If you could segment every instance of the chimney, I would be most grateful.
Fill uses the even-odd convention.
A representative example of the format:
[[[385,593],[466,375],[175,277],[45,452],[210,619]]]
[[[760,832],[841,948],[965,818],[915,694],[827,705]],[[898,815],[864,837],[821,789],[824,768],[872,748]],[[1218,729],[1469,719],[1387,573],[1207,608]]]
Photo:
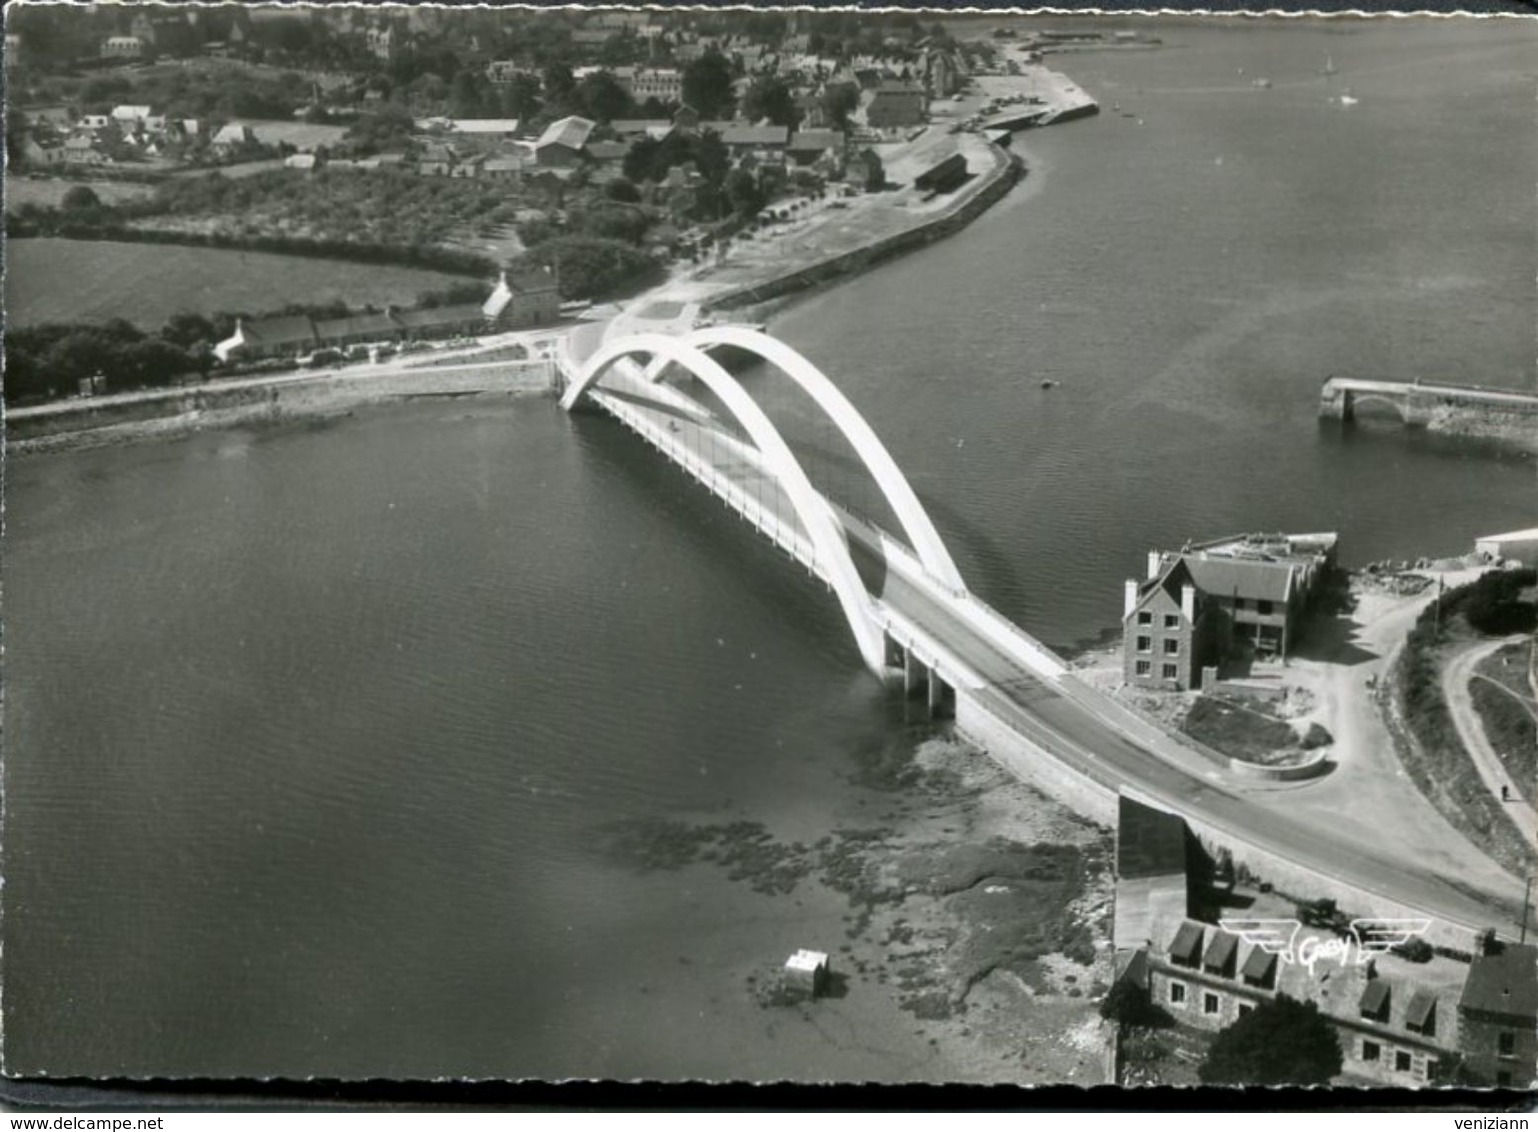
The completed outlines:
[[[1153,550],[1149,550],[1147,557],[1147,578],[1152,579],[1158,576],[1160,568],[1161,558],[1160,552]]]
[[[1188,581],[1182,587],[1181,596],[1181,603],[1182,613],[1188,622],[1195,623],[1196,586]]]
[[[1130,616],[1136,605],[1137,600],[1138,582],[1134,579],[1127,579],[1125,583],[1124,596],[1124,607],[1123,618]]]

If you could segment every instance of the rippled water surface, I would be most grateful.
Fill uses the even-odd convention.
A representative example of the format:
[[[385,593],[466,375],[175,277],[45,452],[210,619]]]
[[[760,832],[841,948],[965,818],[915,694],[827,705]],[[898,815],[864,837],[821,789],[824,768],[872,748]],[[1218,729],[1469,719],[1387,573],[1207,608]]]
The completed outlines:
[[[182,1075],[943,1078],[951,1072],[894,1008],[874,1007],[860,1035],[788,1031],[744,1000],[744,973],[812,939],[841,939],[843,906],[808,893],[771,901],[704,869],[644,875],[610,852],[605,831],[638,818],[759,822],[787,838],[865,822],[890,800],[861,784],[861,763],[912,740],[861,666],[830,597],[611,423],[529,400],[505,406],[413,405],[296,431],[212,433],[173,443],[14,460],[6,471],[6,1038],[10,1072]],[[976,590],[1048,641],[1067,644],[1115,625],[1122,587],[1149,547],[1244,529],[1340,529],[1347,561],[1461,551],[1478,534],[1533,523],[1531,462],[1386,428],[1322,431],[1313,419],[1318,385],[1331,372],[1533,387],[1535,38],[1527,28],[1400,24],[1249,31],[1171,27],[1167,51],[1066,57],[1061,66],[1117,112],[1025,137],[1033,170],[1025,185],[963,233],[788,310],[771,327],[835,375],[910,473]]]

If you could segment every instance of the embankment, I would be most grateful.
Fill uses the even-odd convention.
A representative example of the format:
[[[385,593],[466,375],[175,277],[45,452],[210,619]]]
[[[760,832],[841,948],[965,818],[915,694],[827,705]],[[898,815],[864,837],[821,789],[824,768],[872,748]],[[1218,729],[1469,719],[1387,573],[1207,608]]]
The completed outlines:
[[[982,696],[959,689],[956,698],[956,730],[1010,773],[1078,813],[1102,825],[1115,826],[1119,789],[1080,773],[1054,757],[991,711]],[[1226,849],[1235,865],[1242,865],[1253,875],[1282,891],[1309,898],[1328,897],[1355,916],[1424,917],[1426,913],[1346,879],[1311,868],[1236,832],[1199,819],[1184,817],[1186,824],[1211,855]],[[1470,951],[1485,924],[1462,923],[1437,915],[1427,936],[1434,944]],[[1166,808],[1154,799],[1139,797],[1139,801],[1158,809]]]
[[[1016,155],[994,145],[995,166],[982,176],[986,179],[954,207],[912,227],[869,244],[819,260],[752,285],[726,290],[702,300],[701,307],[707,311],[730,310],[768,302],[829,283],[844,276],[857,273],[885,260],[948,236],[968,224],[1003,196],[1023,174],[1023,161]]]
[[[113,399],[85,399],[9,412],[6,419],[6,446],[12,454],[121,443],[138,439],[178,435],[201,428],[273,422],[344,412],[356,408],[406,398],[528,395],[547,392],[551,387],[551,364],[544,361],[511,361],[499,363],[393,369],[382,373],[331,372],[162,391]]]

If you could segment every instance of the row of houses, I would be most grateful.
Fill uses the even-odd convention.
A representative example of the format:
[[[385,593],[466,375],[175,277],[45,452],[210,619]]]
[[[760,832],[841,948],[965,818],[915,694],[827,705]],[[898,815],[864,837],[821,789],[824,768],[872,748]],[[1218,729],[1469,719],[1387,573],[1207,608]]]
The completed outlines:
[[[1235,536],[1183,547],[1179,552],[1149,551],[1145,580],[1127,579],[1124,596],[1124,679],[1129,685],[1186,691],[1206,684],[1223,658],[1238,648],[1285,659],[1296,643],[1302,619],[1322,579],[1335,562],[1337,537],[1333,532],[1301,535],[1259,534]]]
[[[547,269],[520,273],[503,272],[488,298],[484,302],[409,309],[393,309],[332,319],[313,319],[305,315],[289,315],[249,321],[238,319],[233,335],[215,345],[214,354],[222,362],[295,357],[323,349],[342,349],[363,345],[380,345],[402,341],[476,335],[551,324],[560,318],[559,284],[556,275]]]
[[[1181,818],[1122,796],[1118,811],[1114,924],[1117,977],[1134,985],[1183,1029],[1212,1035],[1278,995],[1315,1004],[1336,1030],[1346,1077],[1378,1085],[1410,1087],[1435,1081],[1440,1068],[1456,1056],[1485,1084],[1526,1089],[1538,1078],[1538,946],[1487,941],[1479,953],[1465,958],[1442,952],[1420,963],[1355,936],[1346,941],[1319,929],[1333,946],[1321,949],[1322,938],[1289,917],[1293,909],[1252,905],[1237,913],[1247,920],[1204,920],[1194,915],[1194,858],[1202,852]],[[1244,923],[1293,926],[1281,933],[1245,930]]]

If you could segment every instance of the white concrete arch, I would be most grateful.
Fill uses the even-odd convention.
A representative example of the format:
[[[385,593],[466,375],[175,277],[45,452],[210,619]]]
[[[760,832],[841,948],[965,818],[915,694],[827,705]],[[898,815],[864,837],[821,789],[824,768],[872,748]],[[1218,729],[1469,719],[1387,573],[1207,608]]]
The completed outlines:
[[[886,664],[884,633],[851,556],[845,533],[772,422],[737,380],[716,361],[683,338],[653,333],[627,335],[605,344],[586,359],[560,401],[569,412],[584,393],[619,359],[641,355],[656,361],[664,358],[683,366],[708,387],[745,430],[785,492],[814,546],[817,559],[836,594],[866,665],[878,675],[885,675]]]
[[[809,360],[785,343],[751,327],[726,325],[701,328],[685,336],[687,341],[702,348],[725,344],[759,356],[772,364],[807,393],[846,438],[882,492],[924,568],[943,585],[958,594],[966,589],[957,567],[913,489],[873,429],[837,386]]]

